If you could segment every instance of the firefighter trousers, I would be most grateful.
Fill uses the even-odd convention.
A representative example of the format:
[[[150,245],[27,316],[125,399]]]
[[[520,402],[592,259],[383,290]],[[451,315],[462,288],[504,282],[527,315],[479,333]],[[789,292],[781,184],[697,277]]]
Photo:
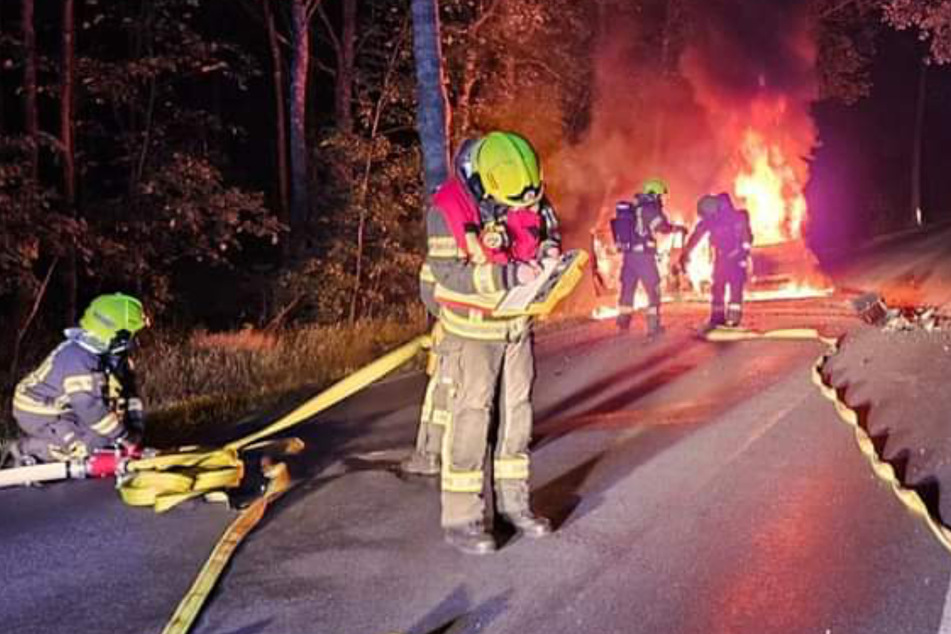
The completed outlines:
[[[649,306],[656,307],[660,305],[661,298],[660,293],[660,277],[657,265],[655,254],[650,252],[642,253],[625,253],[620,277],[621,287],[619,302],[620,307],[629,307],[633,309],[636,290],[638,283],[643,284],[648,300]]]
[[[442,448],[442,439],[444,430],[452,415],[451,406],[453,389],[451,376],[446,369],[445,354],[443,354],[443,341],[434,344],[434,349],[430,353],[429,371],[430,377],[426,390],[421,412],[416,441],[415,450],[418,454],[440,455]]]
[[[740,263],[717,261],[715,263],[711,291],[711,324],[716,325],[728,324],[738,326],[741,320],[744,294],[744,287],[747,275],[744,267]],[[727,290],[730,296],[727,302]]]
[[[533,422],[531,392],[534,375],[533,343],[531,333],[527,333],[516,342],[481,341],[446,335],[446,367],[455,388],[451,418],[443,436],[443,454],[441,483],[442,525],[446,528],[484,520],[486,515],[485,486],[485,462],[494,412],[498,409],[498,423],[492,466],[495,500],[498,510],[504,514],[516,514],[529,508],[529,459],[528,450]]]
[[[648,300],[648,306],[645,312],[651,329],[659,327],[661,298],[660,287],[660,277],[655,254],[651,252],[625,252],[620,278],[621,286],[619,301],[619,325],[625,328],[630,323],[631,315],[634,311],[635,295],[638,283],[643,284]]]
[[[110,443],[109,439],[98,434],[74,421],[64,417],[54,418],[27,413],[19,412],[15,417],[22,433],[17,445],[21,453],[34,457],[43,462],[57,462],[84,458],[94,451],[105,447]]]

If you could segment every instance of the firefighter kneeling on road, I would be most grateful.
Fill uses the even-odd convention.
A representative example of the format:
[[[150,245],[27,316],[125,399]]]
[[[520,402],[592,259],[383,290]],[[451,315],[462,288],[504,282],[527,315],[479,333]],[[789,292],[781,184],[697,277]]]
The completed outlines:
[[[13,415],[21,431],[21,439],[8,445],[6,454],[13,459],[14,466],[24,466],[41,462],[80,460],[107,446],[119,446],[131,450],[140,442],[144,427],[142,404],[137,395],[129,355],[136,333],[147,325],[147,319],[140,301],[123,293],[99,296],[87,308],[77,327],[65,330],[66,339],[34,370],[18,383],[13,398]]]
[[[447,541],[464,552],[484,555],[498,548],[486,523],[484,462],[493,413],[500,410],[493,466],[495,500],[498,510],[519,533],[536,538],[551,533],[549,521],[532,513],[529,502],[529,444],[533,423],[531,392],[534,375],[532,320],[528,317],[494,317],[493,310],[508,289],[533,282],[542,272],[543,260],[560,256],[560,239],[554,213],[544,198],[539,160],[530,144],[521,136],[507,132],[492,132],[481,140],[464,142],[454,162],[454,174],[437,190],[427,216],[428,240],[427,264],[435,284],[434,294],[445,335],[439,355],[453,388],[452,413],[443,436],[441,485],[442,523]]]
[[[620,276],[621,286],[619,301],[619,314],[616,321],[618,328],[623,331],[629,330],[634,307],[636,289],[639,281],[643,286],[648,297],[648,306],[645,311],[648,337],[655,337],[663,332],[660,317],[661,298],[660,285],[661,280],[657,263],[657,245],[654,233],[687,233],[687,228],[670,223],[663,210],[663,197],[669,191],[665,182],[659,179],[650,179],[643,185],[643,192],[635,194],[634,202],[622,201],[616,205],[616,217],[611,222],[612,231],[616,246],[623,253],[623,262]]]
[[[725,325],[733,327],[739,326],[742,315],[744,285],[750,272],[753,237],[748,211],[736,210],[728,193],[716,195],[704,195],[698,202],[699,220],[685,246],[680,263],[681,269],[686,270],[690,254],[702,238],[708,233],[714,254],[714,267],[711,294],[711,312],[709,328]],[[725,301],[729,290],[729,304]]]

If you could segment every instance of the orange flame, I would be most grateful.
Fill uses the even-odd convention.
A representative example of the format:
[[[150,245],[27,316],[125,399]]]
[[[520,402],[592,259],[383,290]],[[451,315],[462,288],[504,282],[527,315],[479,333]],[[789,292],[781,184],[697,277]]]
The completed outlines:
[[[768,245],[800,239],[807,211],[807,204],[802,191],[803,187],[787,160],[780,144],[768,141],[763,133],[749,126],[744,132],[739,153],[743,164],[734,181],[734,190],[737,197],[750,213],[755,242],[760,245]]]

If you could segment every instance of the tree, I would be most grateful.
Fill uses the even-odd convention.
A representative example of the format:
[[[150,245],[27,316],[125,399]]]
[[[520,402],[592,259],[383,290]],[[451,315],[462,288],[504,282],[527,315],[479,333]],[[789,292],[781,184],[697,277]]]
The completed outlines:
[[[34,0],[22,0],[22,8],[21,23],[24,53],[23,92],[23,103],[25,130],[29,149],[29,174],[32,182],[27,186],[36,189],[39,176],[39,122],[37,100],[37,54],[34,21]]]
[[[340,34],[339,36],[322,6],[318,9],[335,55],[336,65],[332,72],[335,84],[334,97],[334,111],[336,127],[342,132],[349,133],[353,131],[353,115],[352,111],[357,31],[357,0],[341,0]]]
[[[287,223],[290,210],[289,177],[288,168],[287,121],[284,90],[283,57],[280,46],[280,41],[270,0],[261,0],[268,37],[269,50],[272,68],[272,86],[275,116],[275,145],[277,181],[281,220]]]
[[[321,0],[291,0],[291,22],[292,44],[290,88],[290,124],[291,206],[290,220],[292,249],[295,253],[299,252],[301,235],[309,213],[308,154],[306,128],[307,106],[307,90],[309,75],[310,53],[310,21],[316,9],[320,6]]]
[[[444,81],[443,60],[441,51],[438,0],[411,0],[417,85],[417,126],[423,152],[425,188],[428,193],[432,194],[447,177],[449,172],[448,124],[450,115]]]
[[[920,38],[929,42],[930,60],[938,64],[951,63],[951,3],[946,0],[883,0],[884,17],[887,22],[900,30],[914,27],[918,29]]]
[[[74,0],[63,0],[62,23],[62,58],[60,88],[60,137],[59,141],[60,157],[63,169],[63,198],[67,214],[77,218],[75,143],[75,124],[74,117],[75,95],[75,21]],[[66,291],[67,295],[66,316],[67,323],[75,323],[77,316],[78,290],[79,290],[78,271],[79,264],[76,245],[73,244],[67,257],[66,276]]]

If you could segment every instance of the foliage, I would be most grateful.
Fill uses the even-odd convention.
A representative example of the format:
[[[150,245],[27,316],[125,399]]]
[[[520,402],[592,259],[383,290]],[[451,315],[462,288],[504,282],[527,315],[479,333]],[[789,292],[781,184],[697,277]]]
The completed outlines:
[[[917,28],[921,39],[930,43],[930,61],[940,64],[951,63],[951,3],[947,0],[885,0],[883,8],[885,19],[892,25],[901,30],[913,27]]]
[[[454,109],[463,113],[454,123],[454,136],[458,138],[496,128],[518,129],[528,136],[544,154],[555,149],[584,117],[587,99],[592,31],[589,9],[586,4],[565,0],[451,0],[443,3],[445,51]]]
[[[820,94],[825,99],[833,99],[850,105],[869,95],[871,90],[870,64],[875,52],[875,40],[881,29],[878,0],[866,0],[844,3],[829,0],[817,3],[817,33],[819,57],[817,64],[820,82]]]
[[[155,335],[143,348],[138,364],[149,369],[141,374],[143,397],[150,411],[150,442],[176,441],[232,425],[251,415],[258,415],[290,399],[296,401],[340,379],[423,331],[424,321],[421,310],[408,320],[381,319],[358,322],[351,326],[309,326],[273,334],[252,330],[215,334],[196,332],[186,339],[166,334]]]

